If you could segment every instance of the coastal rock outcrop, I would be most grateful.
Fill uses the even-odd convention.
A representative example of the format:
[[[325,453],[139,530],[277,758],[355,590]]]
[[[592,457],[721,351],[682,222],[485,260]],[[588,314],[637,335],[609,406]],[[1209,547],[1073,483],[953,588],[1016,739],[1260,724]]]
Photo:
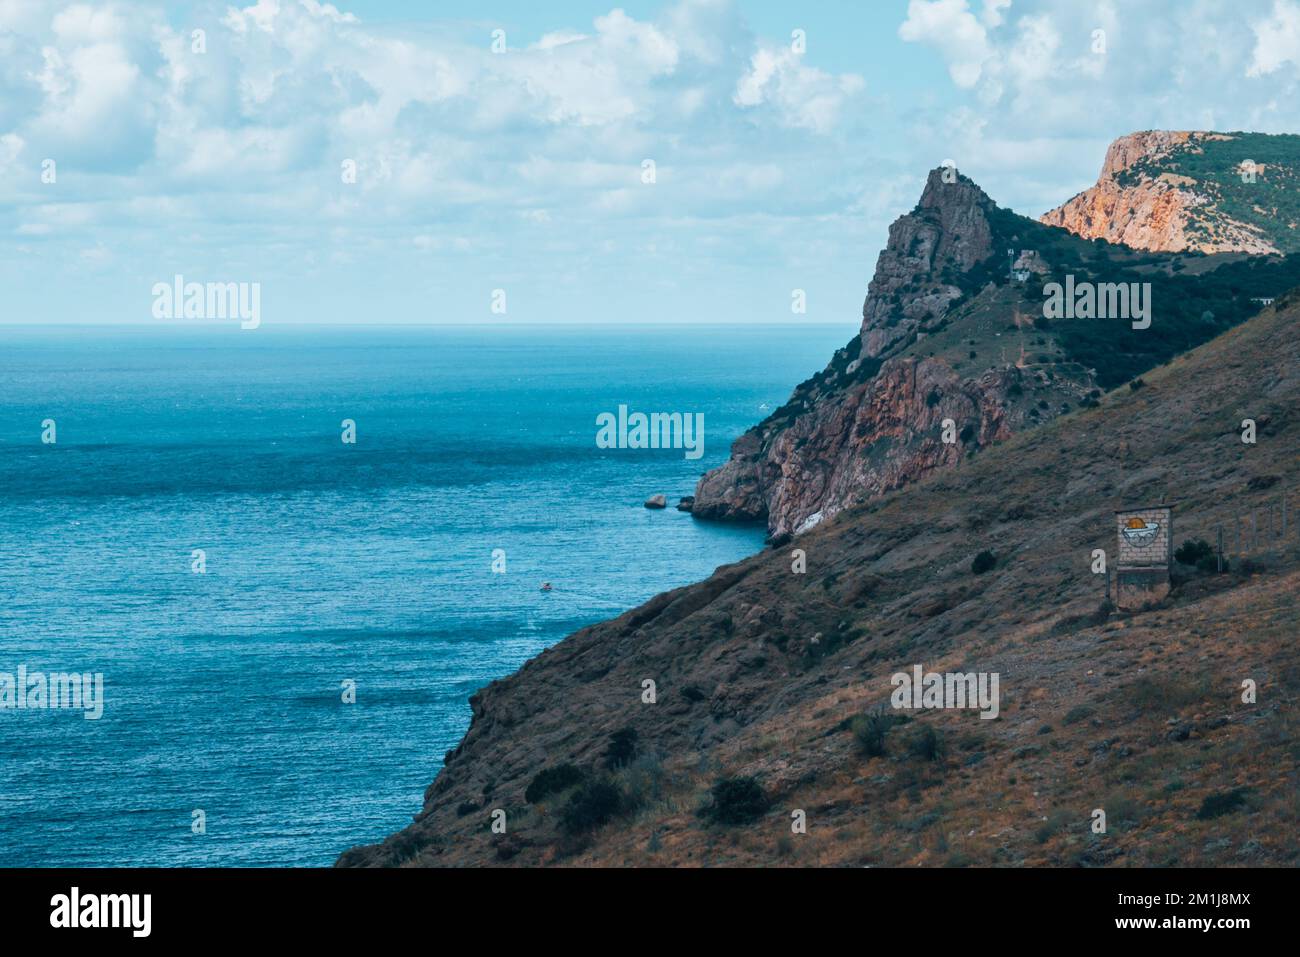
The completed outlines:
[[[995,266],[1000,238],[996,205],[975,183],[948,168],[932,170],[916,207],[893,223],[868,288],[860,334],[834,357],[825,371],[799,387],[788,404],[734,442],[728,462],[703,476],[696,488],[693,515],[707,520],[766,521],[772,535],[803,532],[854,502],[893,490],[938,468],[954,465],[973,449],[1005,437],[1026,421],[1026,410],[1010,408],[1008,389],[1023,378],[1012,356],[992,367],[958,371],[967,347],[941,355],[917,345],[946,327],[951,309],[977,294],[998,267],[1005,274],[1011,263]],[[1031,249],[1020,257],[1043,271]],[[945,440],[942,425],[953,422],[953,433]]]

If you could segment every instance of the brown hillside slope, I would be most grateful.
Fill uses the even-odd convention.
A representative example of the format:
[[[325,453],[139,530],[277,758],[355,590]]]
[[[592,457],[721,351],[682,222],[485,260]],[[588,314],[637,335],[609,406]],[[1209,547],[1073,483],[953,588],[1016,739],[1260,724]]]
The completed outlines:
[[[1293,707],[1300,685],[1300,545],[1293,513],[1287,538],[1268,538],[1268,506],[1297,482],[1300,394],[1300,304],[1264,314],[1145,377],[1146,388],[1113,392],[1098,407],[1068,415],[876,502],[848,510],[795,542],[806,551],[807,575],[792,574],[790,545],[721,569],[706,582],[667,593],[622,616],[580,631],[474,697],[471,729],[426,795],[425,807],[412,825],[382,843],[345,852],[342,865],[1035,865],[1296,864],[1300,846],[1297,730]],[[1092,548],[1116,549],[1112,510],[1167,498],[1176,503],[1175,538],[1207,537],[1222,523],[1231,547],[1234,524],[1256,517],[1259,547],[1230,574],[1189,576],[1160,608],[1127,616],[1100,608],[1103,585],[1089,570]],[[863,754],[850,719],[889,701],[891,674],[916,664],[930,671],[987,671],[1001,674],[1001,716],[983,721],[972,712],[925,711],[889,731],[883,757]],[[530,804],[523,793],[539,772],[567,762],[617,787],[618,813],[599,827],[596,804],[575,807],[573,787]],[[698,814],[719,777],[754,776],[771,804],[756,820],[728,826]],[[637,756],[627,767],[604,771],[612,734],[634,728]],[[983,548],[998,554],[996,569],[974,576],[970,560]],[[1258,445],[1242,444],[1238,424],[1248,416],[1259,423]],[[1258,683],[1258,703],[1242,704],[1240,686],[1246,678]],[[926,758],[921,731],[937,731],[940,754]],[[1091,834],[1091,814],[1106,810],[1108,833]],[[790,832],[794,810],[807,813],[807,834]],[[656,682],[657,703],[643,704],[644,680]],[[506,834],[490,830],[496,809],[505,811]]]

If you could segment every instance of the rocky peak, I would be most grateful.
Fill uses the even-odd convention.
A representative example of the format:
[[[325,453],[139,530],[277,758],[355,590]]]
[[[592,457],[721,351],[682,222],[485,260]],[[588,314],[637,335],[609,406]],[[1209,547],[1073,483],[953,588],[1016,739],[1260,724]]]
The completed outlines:
[[[1120,137],[1113,141],[1108,148],[1099,179],[1111,178],[1141,161],[1155,159],[1164,156],[1193,138],[1206,135],[1187,131],[1171,131],[1153,130],[1132,133]]]
[[[917,207],[891,224],[888,243],[880,255],[864,304],[861,336],[863,357],[877,357],[901,341],[910,341],[920,324],[942,315],[963,292],[956,282],[974,266],[993,253],[993,230],[988,215],[996,205],[973,181],[951,169],[939,168],[931,171]]]

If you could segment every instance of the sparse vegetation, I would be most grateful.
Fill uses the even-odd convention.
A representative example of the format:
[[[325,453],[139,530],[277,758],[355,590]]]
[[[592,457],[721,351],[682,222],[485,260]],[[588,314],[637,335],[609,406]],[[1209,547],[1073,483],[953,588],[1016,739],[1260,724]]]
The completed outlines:
[[[1088,719],[1093,716],[1095,710],[1091,705],[1083,704],[1071,708],[1066,714],[1062,720],[1064,725],[1071,725]]]
[[[1213,557],[1214,549],[1209,543],[1201,539],[1187,539],[1174,552],[1174,559],[1183,564],[1196,567],[1202,558]]]
[[[850,724],[850,730],[861,752],[869,757],[878,757],[886,755],[886,737],[894,722],[894,716],[882,708],[870,713],[855,717]]]
[[[908,740],[908,751],[910,755],[921,760],[932,762],[942,760],[946,753],[946,743],[942,734],[930,724],[920,724]]]
[[[1228,791],[1206,796],[1203,800],[1202,804],[1196,815],[1197,820],[1208,820],[1228,814],[1240,809],[1245,805],[1248,789],[1239,787]]]
[[[544,769],[535,776],[525,790],[525,800],[529,803],[535,803],[551,795],[561,792],[582,782],[586,775],[576,766],[567,762],[553,767]]]
[[[1145,676],[1138,679],[1126,688],[1127,696],[1139,711],[1146,713],[1167,714],[1204,700],[1209,693],[1209,682],[1205,679],[1194,681],[1174,676]]]
[[[757,780],[751,776],[738,776],[719,779],[711,788],[712,803],[704,809],[704,816],[714,823],[726,826],[735,826],[749,823],[766,813],[769,802]]]
[[[623,810],[624,794],[611,780],[599,779],[583,784],[573,795],[561,811],[560,824],[563,831],[570,835],[581,834],[606,824]]]
[[[626,766],[637,756],[637,742],[638,736],[636,730],[631,727],[625,727],[616,731],[611,735],[609,743],[603,755],[605,767],[612,770]]]
[[[997,563],[996,557],[991,551],[983,550],[976,555],[972,561],[971,566],[971,572],[975,574],[982,574],[994,568]]]

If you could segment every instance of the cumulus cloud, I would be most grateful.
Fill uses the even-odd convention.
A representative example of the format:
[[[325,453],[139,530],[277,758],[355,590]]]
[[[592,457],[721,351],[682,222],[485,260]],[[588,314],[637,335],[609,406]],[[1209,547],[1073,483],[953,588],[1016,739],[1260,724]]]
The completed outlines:
[[[1094,178],[1107,141],[1132,129],[1187,126],[1292,131],[1300,121],[1295,91],[1300,63],[1300,0],[1189,0],[1185,17],[1157,0],[911,0],[890,30],[872,32],[845,14],[842,37],[827,38],[825,20],[805,23],[816,42],[793,46],[787,29],[756,33],[737,0],[667,0],[651,14],[610,7],[588,21],[547,13],[541,29],[527,36],[513,25],[503,52],[493,50],[491,21],[388,26],[354,15],[346,0],[245,0],[202,18],[150,0],[0,0],[0,199],[12,214],[0,221],[14,263],[36,248],[72,270],[85,250],[112,249],[114,272],[153,271],[171,257],[252,268],[316,269],[322,282],[349,268],[394,270],[405,255],[418,258],[417,283],[441,268],[448,284],[504,275],[595,286],[603,276],[637,275],[649,256],[683,293],[797,270],[788,287],[807,288],[809,271],[833,269],[860,300],[860,284],[892,218],[914,202],[926,170],[950,156],[1000,201],[1033,213],[1057,204]],[[918,67],[883,85],[872,72],[900,61]],[[41,182],[41,163],[57,160],[58,185]],[[655,184],[641,180],[645,160],[655,162]],[[207,31],[203,53],[193,46],[196,24]],[[861,267],[845,271],[835,260],[841,253]]]
[[[992,54],[985,26],[970,9],[967,0],[910,0],[906,19],[899,28],[898,34],[904,41],[924,43],[937,48],[946,61],[953,82],[963,88],[973,87],[982,77],[984,63]],[[985,23],[994,26],[1001,22],[1001,4],[991,3],[986,5]]]
[[[802,56],[788,46],[779,48],[762,47],[752,55],[748,71],[739,80],[733,98],[736,105],[748,108],[768,104],[783,125],[823,132],[832,129],[849,99],[864,89],[864,80],[856,74],[833,75],[804,64]]]
[[[1274,73],[1288,63],[1293,66],[1300,65],[1300,5],[1290,0],[1275,0],[1270,16],[1252,23],[1255,41],[1251,60],[1246,72],[1249,77],[1259,77]]]

